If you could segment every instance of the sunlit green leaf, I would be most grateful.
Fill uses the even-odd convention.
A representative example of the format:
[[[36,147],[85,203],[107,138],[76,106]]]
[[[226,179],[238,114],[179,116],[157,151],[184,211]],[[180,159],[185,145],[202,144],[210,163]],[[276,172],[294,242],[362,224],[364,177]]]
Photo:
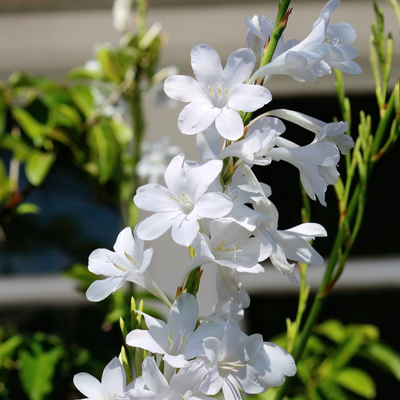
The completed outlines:
[[[99,123],[94,126],[89,130],[88,143],[91,150],[91,155],[92,161],[94,161],[97,167],[97,171],[99,182],[102,184],[108,181],[112,176],[116,167],[119,154],[119,150],[118,145],[108,122],[106,119],[102,119]]]
[[[16,335],[12,336],[6,340],[0,343],[0,365],[3,364],[4,360],[6,357],[10,358],[12,357],[14,353],[23,341],[23,339],[22,335]]]
[[[26,394],[30,400],[43,400],[53,390],[53,384],[52,382],[57,364],[65,351],[60,347],[54,347],[47,351],[44,350],[39,342],[33,342],[29,349],[21,349],[19,353],[19,361],[21,364],[21,368],[19,374],[21,385]]]
[[[34,149],[32,145],[27,144],[23,137],[17,137],[9,134],[0,138],[0,148],[3,148],[9,150],[13,153],[13,157],[17,159],[22,162],[24,162],[26,158],[30,151]]]
[[[366,352],[366,355],[370,360],[375,362],[382,366],[384,366],[390,370],[399,381],[400,379],[400,354],[388,345],[381,343],[369,343],[364,349],[363,356]]]
[[[26,134],[33,140],[34,144],[38,146],[42,145],[44,139],[46,134],[51,128],[47,126],[42,124],[33,117],[29,112],[24,109],[20,107],[13,107],[11,111],[14,118],[19,125]]]
[[[16,208],[16,213],[19,214],[39,214],[41,211],[40,207],[35,204],[31,203],[20,203]]]
[[[98,50],[96,55],[97,59],[100,63],[104,72],[105,76],[110,80],[118,84],[122,81],[121,76],[118,70],[118,68],[113,50],[108,47],[104,46]]]
[[[69,88],[69,92],[74,102],[82,113],[88,118],[94,114],[96,107],[95,101],[93,95],[89,86],[84,84],[77,84]]]
[[[33,150],[28,154],[25,166],[25,173],[28,180],[32,185],[37,186],[41,185],[48,174],[56,158],[56,154],[51,152],[47,152],[45,153],[38,150]]]
[[[103,77],[102,71],[90,70],[82,66],[79,67],[76,67],[71,70],[67,73],[67,79],[73,80],[74,79],[82,79],[97,80],[101,80]]]
[[[110,120],[110,126],[113,131],[114,136],[119,143],[121,145],[125,145],[129,143],[133,140],[133,132],[131,126],[124,121],[119,119],[114,118]]]
[[[0,137],[2,136],[5,130],[6,126],[7,114],[8,110],[8,106],[4,103],[1,101],[1,97],[0,100]]]
[[[49,118],[50,122],[55,126],[63,126],[72,128],[73,127],[79,127],[82,123],[80,114],[76,109],[72,107],[65,104],[61,104],[55,106],[50,109]]]
[[[371,376],[364,371],[360,369],[356,368],[347,368],[338,372],[335,377],[335,382],[344,388],[352,392],[368,399],[374,398],[376,394],[375,384]]]
[[[346,338],[346,328],[340,321],[332,319],[333,320],[328,320],[322,323],[317,325],[314,329],[315,332],[319,334],[327,337],[336,343],[342,343]]]

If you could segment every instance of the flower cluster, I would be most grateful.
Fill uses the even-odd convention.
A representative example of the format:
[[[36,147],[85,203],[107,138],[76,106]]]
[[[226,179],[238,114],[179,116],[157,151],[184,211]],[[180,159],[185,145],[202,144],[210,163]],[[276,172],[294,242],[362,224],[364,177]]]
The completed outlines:
[[[283,231],[278,228],[279,216],[277,208],[270,200],[271,188],[258,180],[252,170],[253,165],[267,166],[273,162],[283,160],[295,166],[299,171],[302,184],[308,196],[326,206],[325,192],[338,178],[337,166],[341,153],[345,154],[353,145],[352,139],[346,135],[347,123],[326,123],[290,110],[272,110],[253,119],[251,114],[272,101],[271,93],[255,80],[279,73],[288,74],[299,80],[311,80],[330,72],[331,67],[358,74],[360,69],[352,60],[357,53],[350,45],[354,39],[354,30],[345,23],[329,26],[329,19],[340,0],[330,0],[323,9],[309,36],[301,42],[279,42],[272,61],[254,72],[256,57],[251,48],[263,49],[273,25],[267,17],[259,16],[247,21],[249,28],[247,47],[235,51],[230,55],[224,69],[217,53],[211,46],[204,44],[195,46],[190,55],[195,77],[173,76],[165,79],[165,93],[173,99],[188,103],[179,115],[178,126],[183,134],[197,134],[197,147],[201,162],[188,161],[182,153],[172,159],[164,173],[165,185],[150,183],[139,188],[133,200],[137,208],[154,213],[135,227],[133,236],[130,228],[125,228],[118,237],[113,252],[105,249],[94,250],[89,259],[89,270],[108,279],[94,282],[87,291],[88,300],[99,301],[119,289],[127,280],[145,288],[169,307],[167,323],[137,310],[145,325],[126,334],[126,345],[141,350],[144,357],[138,372],[131,366],[129,370],[133,382],[127,383],[126,371],[120,359],[116,358],[105,368],[101,382],[87,374],[76,374],[74,381],[78,389],[90,399],[205,399],[221,392],[226,400],[241,400],[241,393],[254,394],[265,392],[269,387],[282,385],[286,376],[293,376],[297,370],[292,356],[276,344],[265,342],[260,334],[246,335],[238,325],[251,301],[240,279],[240,273],[264,273],[261,263],[268,258],[275,268],[295,282],[294,261],[322,267],[324,260],[308,243],[315,238],[328,235],[323,227],[315,223],[305,223]],[[147,270],[154,250],[144,250],[146,241],[154,240],[170,230],[175,244],[188,247],[190,258],[183,267],[175,300],[170,302]],[[202,268],[216,267],[216,287],[219,300],[209,316],[200,316],[196,297]],[[282,119],[295,123],[316,135],[308,145],[301,146],[284,138],[285,126]]]

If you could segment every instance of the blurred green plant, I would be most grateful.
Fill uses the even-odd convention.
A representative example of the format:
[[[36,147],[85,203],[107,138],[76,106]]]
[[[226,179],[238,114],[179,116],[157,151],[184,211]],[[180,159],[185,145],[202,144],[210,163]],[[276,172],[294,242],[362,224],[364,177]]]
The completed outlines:
[[[377,395],[374,379],[368,372],[358,366],[362,361],[364,366],[366,361],[379,367],[384,371],[389,373],[400,381],[400,354],[380,340],[379,329],[373,325],[362,325],[356,324],[343,325],[339,320],[328,320],[315,326],[308,340],[302,356],[297,365],[297,382],[293,385],[290,397],[291,400],[345,400],[352,399],[356,395],[366,399],[373,399]],[[271,400],[276,398],[279,388],[272,388],[264,394],[246,398],[255,399]],[[286,335],[281,335],[272,339],[274,343],[285,346],[287,342]]]

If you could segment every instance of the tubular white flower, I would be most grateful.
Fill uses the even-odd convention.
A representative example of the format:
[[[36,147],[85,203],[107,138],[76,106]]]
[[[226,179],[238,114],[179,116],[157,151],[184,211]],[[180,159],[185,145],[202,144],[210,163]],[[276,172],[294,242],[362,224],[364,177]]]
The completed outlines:
[[[147,270],[152,258],[153,252],[152,248],[144,250],[144,242],[137,235],[137,231],[140,225],[136,225],[134,238],[129,227],[120,232],[114,245],[114,252],[106,249],[97,249],[90,254],[88,268],[93,274],[108,276],[106,279],[93,282],[86,292],[87,299],[94,302],[102,300],[120,288],[127,281],[135,283],[143,287],[170,307],[171,305],[168,299],[155,282]]]
[[[205,130],[214,122],[217,130],[221,136],[229,140],[236,140],[243,135],[243,122],[238,111],[253,112],[271,101],[272,97],[267,89],[259,85],[249,85],[243,83],[250,75],[254,67],[256,58],[252,51],[245,48],[237,50],[230,55],[224,70],[222,68],[220,57],[212,47],[205,44],[194,46],[191,52],[191,64],[197,80],[187,76],[173,76],[166,79],[164,87],[166,94],[176,100],[190,103],[182,111],[178,120],[178,126],[182,133],[189,134],[196,134]]]
[[[361,74],[361,68],[352,59],[358,56],[357,50],[351,46],[356,36],[354,29],[348,24],[344,22],[329,26],[330,18],[331,13],[336,9],[339,4],[340,0],[330,0],[322,10],[318,19],[314,24],[311,33],[301,42],[294,40],[289,41],[282,46],[276,49],[274,56],[271,62],[257,70],[251,78],[250,82],[277,74],[291,75],[295,80],[316,82],[317,78],[331,73],[331,67],[338,69],[350,74]],[[269,30],[269,25],[268,20],[263,20],[259,18],[260,30],[262,30],[261,25],[265,25],[264,30]],[[250,31],[256,31],[253,27]],[[257,38],[262,38],[259,34]]]

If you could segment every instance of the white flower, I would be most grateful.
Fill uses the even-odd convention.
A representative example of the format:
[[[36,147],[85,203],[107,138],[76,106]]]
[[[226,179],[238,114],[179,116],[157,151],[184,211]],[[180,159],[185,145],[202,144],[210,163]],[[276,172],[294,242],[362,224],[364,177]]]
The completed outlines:
[[[270,387],[276,387],[282,385],[285,380],[285,376],[294,376],[296,373],[296,365],[292,356],[284,349],[276,344],[269,342],[264,342],[262,348],[249,360],[249,364],[254,367],[259,374],[258,378],[259,382],[263,385],[266,391]]]
[[[218,272],[216,276],[217,291],[218,297],[219,302],[231,301],[239,305],[240,307],[245,308],[249,307],[250,303],[250,298],[241,281],[237,273],[233,269],[220,266],[218,266]]]
[[[276,138],[282,134],[285,130],[285,126],[278,118],[268,117],[263,117],[250,126],[244,139],[233,143],[226,147],[219,153],[218,158],[223,159],[230,156],[237,157],[244,160],[247,164],[251,165],[255,164],[264,166],[270,164],[272,160],[268,152],[275,146]]]
[[[142,368],[144,381],[149,390],[155,394],[157,400],[191,400],[208,399],[208,397],[199,393],[197,389],[203,379],[205,371],[202,361],[193,361],[185,366],[182,367],[177,374],[173,375],[169,381],[165,378],[158,368],[154,358],[148,357],[143,361]]]
[[[321,225],[314,223],[306,223],[284,231],[278,230],[278,223],[279,215],[277,209],[265,194],[254,205],[255,210],[267,216],[257,228],[255,233],[266,240],[265,246],[271,246],[272,250],[269,258],[275,268],[283,274],[288,276],[291,281],[296,284],[296,278],[293,272],[294,264],[290,264],[288,259],[316,266],[322,266],[324,262],[323,258],[319,254],[308,242],[316,237],[323,237],[327,235],[326,231]],[[262,190],[262,188],[250,167],[244,164],[240,166],[250,184],[257,186]]]
[[[153,248],[143,251],[144,245],[142,240],[137,237],[137,228],[141,225],[137,225],[135,229],[135,238],[133,237],[131,229],[128,227],[120,232],[114,245],[114,252],[106,249],[97,249],[90,254],[88,268],[93,274],[109,276],[106,279],[93,282],[86,292],[88,300],[96,302],[102,300],[118,289],[127,281],[133,282],[145,288],[151,293],[170,306],[170,302],[154,281],[147,269],[150,263],[153,253]]]
[[[326,123],[322,121],[302,113],[291,110],[283,109],[268,111],[268,115],[273,115],[284,119],[294,123],[316,134],[315,138],[312,143],[329,141],[335,143],[342,154],[347,154],[350,149],[354,147],[354,140],[348,135],[346,133],[348,129],[348,123],[342,121],[330,123]]]
[[[195,249],[197,254],[191,261],[189,266],[190,270],[209,262],[213,262],[221,266],[232,268],[238,272],[257,273],[264,272],[263,267],[258,263],[266,259],[270,253],[267,248],[262,246],[262,238],[251,237],[251,232],[237,224],[219,220],[210,222],[210,238],[204,234],[198,234],[192,245]]]
[[[193,241],[199,230],[198,220],[202,218],[217,218],[226,215],[232,208],[232,202],[225,194],[213,192],[207,192],[208,188],[219,175],[222,167],[222,160],[212,160],[199,165],[193,166],[186,162],[184,155],[180,154],[173,159],[167,169],[164,176],[167,188],[157,184],[149,184],[138,188],[134,201],[137,207],[144,210],[156,213],[144,220],[137,229],[139,237],[146,241],[156,239],[172,227],[172,237],[175,242],[184,246],[189,246]]]
[[[273,160],[278,161],[283,160],[293,165],[299,169],[301,182],[306,192],[311,199],[315,200],[316,196],[322,205],[326,206],[325,195],[328,185],[334,185],[337,181],[339,174],[337,170],[337,166],[340,156],[337,146],[333,143],[328,141],[324,142],[317,142],[304,146],[299,146],[285,139],[280,138],[275,141],[278,146],[270,150],[268,154]]]
[[[357,74],[361,73],[361,68],[352,59],[358,56],[357,50],[351,46],[356,36],[354,29],[348,24],[344,22],[329,26],[330,16],[339,4],[340,0],[330,0],[322,10],[318,19],[314,24],[311,32],[302,42],[292,40],[277,49],[271,62],[257,70],[250,80],[250,82],[276,74],[281,74],[290,75],[297,80],[302,81],[309,81],[316,82],[318,77],[331,73],[331,67],[338,69],[351,74]]]
[[[264,387],[259,383],[258,379],[259,373],[247,362],[262,348],[262,336],[257,334],[247,337],[242,333],[236,321],[229,319],[226,323],[223,337],[220,339],[216,337],[209,337],[203,340],[205,355],[198,358],[204,359],[207,370],[207,374],[199,389],[206,394],[211,395],[216,395],[222,388],[224,400],[236,400],[241,399],[240,390],[246,393],[251,394],[260,393],[264,391]]]
[[[136,329],[127,334],[126,342],[129,346],[142,348],[157,354],[163,354],[166,361],[173,366],[179,368],[186,364],[188,359],[194,356],[191,354],[187,355],[182,350],[182,346],[188,341],[196,326],[198,315],[198,307],[196,298],[192,295],[188,293],[182,293],[175,301],[171,308],[167,323],[143,313],[148,330],[142,330]]]
[[[155,399],[154,394],[144,389],[134,381],[126,387],[126,374],[120,360],[115,356],[112,361],[106,366],[103,372],[101,382],[91,375],[86,373],[79,373],[74,376],[73,381],[77,389],[85,395],[88,400],[115,400],[128,397],[130,399],[134,400],[147,399],[151,400]]]
[[[197,80],[188,76],[175,76],[167,78],[164,87],[167,95],[176,100],[190,103],[182,111],[179,117],[178,126],[182,133],[189,134],[194,134],[204,131],[215,121],[216,129],[222,137],[231,140],[236,140],[243,135],[243,122],[238,111],[253,112],[271,101],[271,93],[260,85],[250,85],[242,83],[250,76],[255,64],[255,55],[249,48],[238,49],[229,56],[225,69],[222,68],[220,57],[210,45],[201,44],[194,47],[191,52],[191,64]]]
[[[180,146],[174,145],[170,145],[170,138],[165,137],[154,143],[142,142],[141,149],[142,156],[136,167],[137,175],[144,179],[146,179],[148,183],[158,183],[160,179],[164,174],[168,164],[169,164],[173,157],[177,155],[181,150]]]

